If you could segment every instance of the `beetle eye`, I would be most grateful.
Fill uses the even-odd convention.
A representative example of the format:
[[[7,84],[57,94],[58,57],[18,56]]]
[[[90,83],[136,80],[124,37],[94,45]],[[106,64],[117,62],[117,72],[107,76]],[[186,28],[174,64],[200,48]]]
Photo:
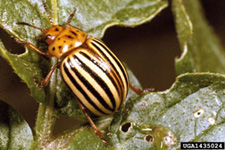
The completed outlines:
[[[44,41],[51,38],[51,35],[49,34],[43,37],[43,39]]]
[[[48,34],[44,37],[44,41],[48,44],[51,44],[54,40],[54,36],[53,36],[49,34]]]
[[[47,34],[45,38],[47,39],[51,37],[52,36],[48,34],[48,36]]]

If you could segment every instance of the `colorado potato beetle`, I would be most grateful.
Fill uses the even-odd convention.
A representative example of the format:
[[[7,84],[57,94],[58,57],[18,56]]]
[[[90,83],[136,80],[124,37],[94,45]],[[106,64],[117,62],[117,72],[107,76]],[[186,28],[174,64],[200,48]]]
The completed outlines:
[[[40,28],[24,22],[18,22],[17,24],[30,26],[43,32],[40,38],[48,44],[48,52],[44,52],[40,50],[31,43],[24,41],[17,41],[17,42],[26,46],[45,56],[50,57],[62,58],[62,61],[54,65],[46,77],[42,82],[36,82],[40,86],[47,86],[52,74],[56,68],[60,69],[62,77],[69,88],[76,97],[77,97],[80,107],[86,116],[89,122],[95,131],[96,134],[101,138],[103,142],[107,143],[94,123],[87,113],[87,110],[96,115],[101,116],[111,114],[118,110],[125,99],[126,98],[129,87],[134,91],[139,94],[143,92],[130,84],[129,82],[127,73],[123,65],[120,61],[103,42],[95,38],[87,38],[87,33],[69,24],[75,14],[75,10],[70,15],[65,25],[66,26],[57,25],[53,25],[50,15],[45,2],[42,0],[43,5],[47,14],[51,27],[44,29]]]

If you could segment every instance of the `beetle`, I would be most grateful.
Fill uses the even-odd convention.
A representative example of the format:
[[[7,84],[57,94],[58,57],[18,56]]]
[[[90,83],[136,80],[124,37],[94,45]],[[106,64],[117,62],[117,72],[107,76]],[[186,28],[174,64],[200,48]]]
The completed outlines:
[[[16,40],[17,42],[34,50],[40,54],[49,57],[55,57],[63,60],[54,65],[44,80],[40,82],[35,81],[39,87],[47,86],[52,74],[56,68],[59,68],[63,79],[68,87],[77,98],[80,107],[86,116],[93,129],[95,130],[95,134],[98,135],[103,142],[108,143],[103,137],[100,132],[86,111],[88,110],[96,116],[100,116],[112,114],[119,109],[121,105],[124,101],[127,95],[129,87],[138,94],[149,91],[147,90],[143,91],[135,87],[129,83],[128,75],[123,65],[115,55],[101,40],[94,38],[87,38],[87,34],[79,28],[70,25],[70,23],[75,14],[75,9],[70,15],[65,25],[66,26],[54,25],[52,21],[46,4],[44,0],[42,0],[43,5],[51,25],[51,27],[44,29],[35,26],[24,22],[18,22],[19,25],[26,25],[39,30],[43,33],[39,38],[45,41],[48,45],[48,51],[44,52],[40,50],[32,44],[28,42]]]

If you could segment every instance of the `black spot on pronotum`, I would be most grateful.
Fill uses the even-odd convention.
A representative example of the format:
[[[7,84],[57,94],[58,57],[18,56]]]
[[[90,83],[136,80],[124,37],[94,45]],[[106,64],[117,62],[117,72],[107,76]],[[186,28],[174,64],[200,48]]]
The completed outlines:
[[[62,46],[57,47],[60,49],[61,49]]]
[[[59,31],[59,29],[57,28],[55,28],[55,31]]]
[[[73,39],[73,37],[69,35],[67,35],[68,38]]]
[[[71,32],[74,36],[78,36],[77,35],[75,32],[71,31]]]
[[[146,135],[144,139],[148,142],[153,142],[154,141],[154,137],[151,135]]]
[[[52,49],[54,52],[55,48],[55,47],[53,47]]]
[[[126,123],[121,126],[121,131],[123,132],[127,132],[131,126],[131,123],[129,122]]]

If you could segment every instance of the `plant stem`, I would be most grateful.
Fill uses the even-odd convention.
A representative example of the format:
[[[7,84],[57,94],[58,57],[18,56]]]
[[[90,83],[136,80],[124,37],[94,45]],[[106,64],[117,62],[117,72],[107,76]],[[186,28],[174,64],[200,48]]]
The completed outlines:
[[[56,119],[56,117],[54,113],[54,97],[56,92],[57,74],[57,69],[52,75],[49,83],[49,87],[47,92],[46,95],[46,102],[44,103],[40,103],[39,106],[36,123],[35,128],[35,133],[36,133],[34,141],[34,149],[43,149],[48,143],[51,140],[52,136],[53,129]],[[57,59],[53,58],[51,58],[51,65],[57,63]]]
[[[54,124],[55,126],[56,117],[54,113],[54,99],[56,91],[57,77],[57,68],[54,73],[52,75],[49,83],[49,87],[47,92],[46,95],[46,103],[40,103],[39,106],[36,123],[35,128],[35,133],[36,133],[34,141],[34,149],[41,149],[45,148],[50,141],[52,137],[53,130]],[[53,24],[58,24],[57,5],[57,0],[51,0],[52,7],[52,11],[53,13],[52,18]],[[55,58],[51,58],[51,66],[52,66],[57,63],[57,59]]]

